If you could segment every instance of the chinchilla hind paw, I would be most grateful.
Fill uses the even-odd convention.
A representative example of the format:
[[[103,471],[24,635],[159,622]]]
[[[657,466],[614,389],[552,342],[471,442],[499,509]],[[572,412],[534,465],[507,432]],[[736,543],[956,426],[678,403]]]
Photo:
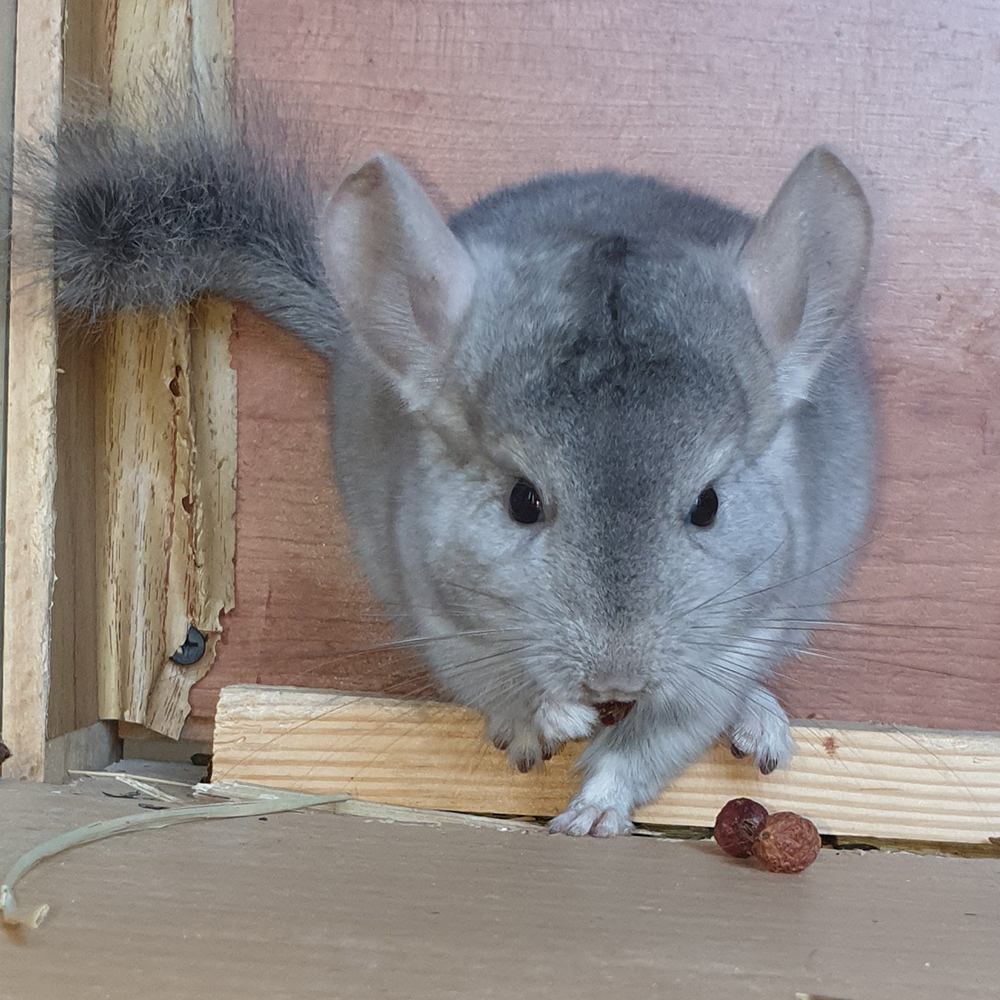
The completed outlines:
[[[589,836],[604,838],[630,834],[633,830],[633,825],[626,813],[615,807],[604,808],[573,799],[564,812],[550,821],[548,828],[550,834],[563,833],[572,836]]]

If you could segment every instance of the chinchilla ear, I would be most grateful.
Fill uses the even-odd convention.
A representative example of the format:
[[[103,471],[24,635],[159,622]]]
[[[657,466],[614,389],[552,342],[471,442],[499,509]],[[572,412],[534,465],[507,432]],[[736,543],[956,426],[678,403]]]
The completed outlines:
[[[871,237],[871,213],[861,186],[846,166],[829,150],[818,146],[805,156],[784,183],[773,202],[753,230],[739,255],[739,275],[760,331],[768,347],[779,360],[778,378],[783,397],[788,401],[806,398],[831,346],[842,333],[863,287]]]
[[[427,406],[458,325],[471,304],[476,274],[473,262],[416,181],[392,158],[379,153],[345,178],[327,204],[320,224],[324,263],[335,295],[362,350],[387,373],[405,402],[414,410]]]

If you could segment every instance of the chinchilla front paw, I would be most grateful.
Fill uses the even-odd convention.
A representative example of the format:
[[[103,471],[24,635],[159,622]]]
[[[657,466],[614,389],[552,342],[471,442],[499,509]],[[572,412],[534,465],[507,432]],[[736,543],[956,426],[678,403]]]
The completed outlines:
[[[744,703],[740,713],[729,728],[728,733],[733,755],[739,758],[750,756],[764,775],[787,765],[791,760],[796,748],[791,736],[787,716],[770,692],[758,687],[753,690]]]
[[[627,812],[615,807],[605,807],[588,803],[585,799],[574,797],[565,811],[550,821],[548,828],[550,834],[562,833],[572,836],[590,836],[603,838],[629,834],[634,830]]]
[[[547,740],[534,724],[516,720],[491,718],[488,722],[486,730],[486,739],[502,752],[505,752],[512,767],[522,773],[528,773],[536,766],[549,759],[558,751],[562,741]]]
[[[588,737],[598,725],[599,718],[597,709],[592,706],[578,703],[561,701],[549,698],[544,698],[535,713],[534,724],[544,742],[553,745],[561,746],[564,741]]]
[[[512,766],[522,773],[527,773],[540,763],[549,759],[560,749],[565,741],[585,737],[592,732],[598,722],[597,711],[591,706],[544,698],[529,721],[515,719],[491,718],[487,724],[486,737],[497,749],[506,753]]]

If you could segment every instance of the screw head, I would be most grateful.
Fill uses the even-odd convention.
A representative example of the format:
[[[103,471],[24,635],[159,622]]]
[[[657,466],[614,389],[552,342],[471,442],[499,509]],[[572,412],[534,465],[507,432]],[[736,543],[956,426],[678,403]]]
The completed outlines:
[[[192,665],[199,661],[205,653],[206,645],[206,638],[196,627],[190,626],[185,640],[181,647],[170,657],[171,661],[182,666]]]

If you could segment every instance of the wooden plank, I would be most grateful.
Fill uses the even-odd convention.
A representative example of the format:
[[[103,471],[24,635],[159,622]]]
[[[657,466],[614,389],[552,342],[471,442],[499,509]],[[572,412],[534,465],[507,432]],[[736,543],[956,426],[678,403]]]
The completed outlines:
[[[98,721],[97,595],[96,508],[97,487],[95,387],[95,356],[100,350],[94,340],[62,336],[60,340],[57,397],[57,457],[55,545],[56,575],[52,604],[51,681],[47,735],[53,739]]]
[[[62,783],[69,780],[69,770],[99,770],[121,758],[121,744],[114,723],[99,721],[88,726],[50,738],[46,741],[45,780],[49,783]]]
[[[319,793],[343,791],[361,799],[429,809],[550,817],[562,810],[576,786],[571,767],[583,744],[574,744],[553,758],[544,769],[525,776],[511,771],[504,757],[482,741],[482,720],[472,712],[443,704],[283,688],[235,686],[224,689],[219,700],[213,754],[213,778]],[[771,810],[791,809],[807,815],[827,835],[979,844],[1000,833],[1000,734],[952,733],[802,722],[792,728],[799,750],[790,767],[765,777],[721,746],[681,776],[653,803],[639,811],[636,819],[649,824],[711,827],[719,809],[730,797],[747,796],[760,800]]]
[[[798,995],[846,1000],[996,1000],[1000,861],[826,850],[803,876],[776,876],[723,856],[712,844],[634,838],[605,842],[479,829],[372,822],[311,812],[256,820],[198,823],[98,842],[37,868],[21,885],[20,900],[51,903],[53,912],[25,947],[3,940],[4,1000],[123,1000],[341,998],[356,1000],[497,1000],[543,996],[548,1000],[588,1000],[600,996],[695,1000],[791,1000]],[[143,813],[135,800],[106,798],[90,780],[62,794],[45,787],[0,785],[0,872],[44,839],[99,820]]]
[[[994,275],[1000,255],[1000,129],[1000,21],[994,1],[893,0],[875,7],[861,0],[794,5],[784,0],[605,0],[586,4],[393,0],[378,3],[236,0],[236,57],[289,103],[310,139],[316,172],[333,178],[349,157],[377,147],[398,154],[428,181],[442,206],[457,207],[505,182],[549,170],[603,166],[651,172],[760,210],[807,146],[830,141],[857,167],[873,202],[877,230],[865,329],[874,350],[882,430],[880,509],[852,589],[834,615],[859,627],[820,637],[819,648],[833,659],[810,659],[787,670],[780,689],[794,715],[960,729],[1000,729],[1000,432],[1000,292]],[[241,381],[254,386],[240,435],[240,605],[215,669],[191,694],[199,717],[206,718],[222,685],[255,680],[361,690],[400,689],[401,675],[362,657],[338,658],[335,650],[365,637],[343,638],[339,618],[354,616],[354,570],[339,544],[342,530],[329,484],[322,368],[256,326],[234,350]]]
[[[49,687],[50,606],[54,577],[54,487],[56,471],[55,398],[57,338],[51,286],[35,279],[20,248],[30,246],[31,212],[23,202],[15,198],[12,215],[11,268],[7,384],[7,425],[4,576],[3,737],[13,754],[4,767],[5,777],[38,780],[43,776]],[[15,69],[15,170],[18,142],[52,130],[58,118],[61,65],[61,0],[23,0],[17,10],[18,57]]]
[[[4,293],[0,298],[0,344],[6,356],[8,329],[8,302],[10,254],[11,191],[13,146],[15,46],[16,36],[16,7],[12,4],[2,4],[0,8],[0,288]],[[6,381],[0,377],[0,468],[3,464],[6,432]],[[3,539],[0,531],[0,563],[2,563]],[[0,685],[0,711],[2,711],[2,685]],[[2,636],[0,636],[0,650],[2,650]],[[2,497],[0,497],[0,510],[2,510]]]
[[[97,544],[98,472],[102,466],[97,445],[98,415],[95,388],[104,347],[99,338],[81,337],[76,330],[59,329],[56,411],[57,439],[56,518],[55,531],[56,575],[52,603],[48,737],[72,736],[77,730],[93,727],[99,717],[98,583]],[[102,95],[108,95],[108,26],[111,0],[80,0],[64,7],[63,53],[64,100],[83,82]],[[60,754],[49,749],[47,761],[59,760]]]
[[[95,365],[101,349],[96,340],[60,331],[58,350],[59,363],[56,401],[57,455],[55,547],[56,553],[56,576],[52,605],[51,679],[47,733],[50,740],[90,726],[98,721],[97,578],[97,491]],[[64,86],[76,81],[90,81],[103,92],[106,84],[101,46],[104,0],[81,0],[64,8],[63,54]],[[49,747],[47,761],[57,760],[60,754]]]
[[[190,514],[179,505],[178,488],[187,493],[193,449],[187,406],[188,314],[184,309],[167,316],[148,314],[113,318],[100,333],[102,349],[95,386],[99,422],[98,455],[104,460],[98,483],[98,565],[107,569],[98,579],[98,660],[100,664],[100,716],[145,724],[150,693],[170,656],[183,642],[189,627],[184,605],[184,561],[178,562],[177,546],[187,539]]]
[[[104,347],[99,338],[81,337],[77,330],[59,330],[56,412],[57,454],[55,547],[56,575],[52,603],[49,709],[47,731],[50,740],[64,736],[77,740],[76,731],[93,727],[99,718],[99,687],[97,538],[98,471],[101,466],[97,443],[98,415],[95,388]],[[107,96],[109,0],[80,0],[64,7],[63,50],[63,85],[71,94],[83,81],[96,92]],[[46,761],[59,761],[62,755],[50,745]],[[50,776],[50,780],[62,780],[63,768],[56,768],[60,776]]]
[[[115,317],[92,342],[93,373],[86,383],[97,429],[90,453],[97,472],[95,486],[96,578],[91,580],[95,605],[99,713],[102,718],[127,720],[177,737],[189,710],[188,690],[210,667],[221,630],[221,615],[232,608],[234,601],[236,387],[228,350],[233,309],[227,304],[205,300],[166,316],[144,314]],[[139,108],[156,99],[155,73],[179,87],[211,88],[222,80],[231,54],[231,10],[228,0],[194,4],[191,0],[95,0],[76,22],[79,35],[89,28],[90,62],[76,58],[97,88],[113,101],[127,93],[129,107]],[[207,652],[197,664],[179,667],[169,657],[184,642],[191,624],[207,635]],[[149,82],[154,90],[144,103],[137,94]],[[70,620],[80,629],[80,615],[71,613]]]
[[[0,5],[0,289],[4,290],[0,298],[0,348],[7,356],[10,264],[11,186],[13,167],[14,80],[16,24],[16,7],[11,4]],[[6,380],[0,377],[0,469],[5,461],[6,437]],[[2,653],[2,630],[0,630],[0,733],[2,733],[3,692]],[[4,538],[0,530],[0,565],[3,564]],[[3,510],[3,487],[0,485],[0,514]],[[0,575],[0,601],[3,593],[2,579]]]
[[[12,342],[11,380],[34,408],[31,419],[56,435],[55,460],[58,470],[54,504],[13,495],[7,519],[28,509],[39,523],[32,553],[55,559],[58,581],[53,588],[51,565],[46,582],[11,592],[6,628],[17,628],[20,648],[35,642],[39,680],[19,698],[10,681],[5,730],[30,725],[32,777],[42,777],[44,754],[36,734],[70,737],[69,744],[101,718],[128,718],[176,737],[189,710],[187,692],[212,662],[223,615],[234,603],[233,562],[235,539],[235,380],[228,354],[232,309],[223,303],[204,300],[169,317],[135,316],[109,322],[103,335],[85,341],[70,334],[59,343],[60,390],[53,422],[55,358],[49,358],[51,383],[23,377],[19,344]],[[54,69],[38,57],[41,28],[18,32],[32,74],[18,80],[18,94],[48,111],[18,125],[31,137],[54,131],[64,68],[69,83],[89,81],[97,94],[133,93],[151,69],[206,88],[221,80],[232,50],[230,0],[194,4],[187,0],[83,0],[66,11],[64,65],[58,61],[62,5],[31,0],[20,7],[27,25],[32,17],[51,34]],[[49,286],[32,274],[23,280],[26,297],[13,308],[38,328],[24,331],[36,353],[54,349]],[[44,463],[49,457],[34,433],[8,467],[8,480],[27,496],[34,483],[14,461]],[[196,666],[179,667],[168,658],[186,637],[190,624],[208,634],[206,654]],[[31,421],[11,401],[11,426],[28,428]],[[30,623],[18,609],[21,601],[32,603]],[[55,746],[47,759],[63,760]],[[32,523],[16,522],[22,535]]]

